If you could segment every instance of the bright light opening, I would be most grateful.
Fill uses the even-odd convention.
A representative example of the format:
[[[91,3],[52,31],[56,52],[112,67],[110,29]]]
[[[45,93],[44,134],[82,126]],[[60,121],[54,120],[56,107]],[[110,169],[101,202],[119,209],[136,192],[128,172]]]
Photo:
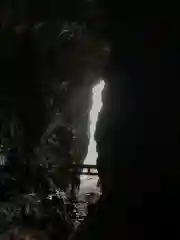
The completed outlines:
[[[98,84],[93,87],[92,92],[92,107],[89,114],[90,130],[90,137],[89,142],[87,155],[84,161],[84,164],[91,165],[96,165],[96,162],[98,155],[96,151],[96,142],[94,138],[95,131],[99,113],[100,112],[103,105],[102,100],[102,92],[104,88],[105,84],[105,83],[102,79]],[[84,197],[89,193],[95,193],[96,197],[93,201],[97,201],[98,197],[99,199],[100,194],[99,190],[97,186],[98,178],[99,180],[98,176],[81,175],[81,182],[79,192],[77,196],[78,199],[83,201],[87,198]]]
[[[92,108],[91,108],[89,117],[90,123],[90,138],[89,142],[87,155],[84,161],[84,164],[95,165],[96,165],[96,162],[98,155],[96,151],[96,142],[94,138],[95,131],[99,113],[100,112],[103,105],[102,100],[102,92],[104,88],[105,84],[105,83],[102,79],[98,84],[93,87],[92,92]]]

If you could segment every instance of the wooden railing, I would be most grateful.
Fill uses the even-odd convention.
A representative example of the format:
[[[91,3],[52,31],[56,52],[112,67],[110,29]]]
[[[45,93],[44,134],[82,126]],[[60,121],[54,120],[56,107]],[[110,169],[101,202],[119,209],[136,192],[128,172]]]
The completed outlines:
[[[97,166],[95,165],[79,164],[73,164],[71,168],[70,167],[70,172],[74,173],[72,174],[85,175],[98,175]]]

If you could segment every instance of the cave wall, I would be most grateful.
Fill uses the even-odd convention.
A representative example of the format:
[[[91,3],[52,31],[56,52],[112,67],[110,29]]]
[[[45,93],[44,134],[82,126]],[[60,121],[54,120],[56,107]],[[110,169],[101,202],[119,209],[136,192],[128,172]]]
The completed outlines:
[[[98,165],[101,180],[103,187],[103,193],[106,199],[102,205],[102,212],[97,217],[102,223],[97,224],[101,236],[115,236],[119,239],[133,239],[136,235],[140,239],[160,239],[168,236],[175,239],[178,235],[179,193],[179,172],[180,168],[179,159],[179,147],[177,136],[179,129],[178,117],[179,113],[179,96],[177,88],[176,65],[176,40],[175,19],[164,16],[130,16],[124,22],[113,7],[114,18],[110,14],[110,32],[109,37],[112,44],[112,54],[106,69],[105,77],[109,85],[108,92],[104,97],[104,109],[99,120],[96,136],[99,154]],[[104,231],[105,225],[109,230]],[[108,5],[112,9],[112,6]]]

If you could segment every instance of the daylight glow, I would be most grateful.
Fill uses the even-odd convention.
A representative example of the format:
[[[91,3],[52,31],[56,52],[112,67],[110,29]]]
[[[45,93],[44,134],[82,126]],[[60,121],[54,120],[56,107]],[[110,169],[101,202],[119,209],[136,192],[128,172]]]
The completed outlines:
[[[90,123],[90,138],[88,148],[88,152],[86,157],[84,161],[84,164],[96,165],[96,162],[98,155],[96,151],[96,142],[94,138],[94,136],[96,128],[96,124],[98,119],[98,115],[101,109],[103,104],[102,101],[102,92],[104,88],[105,84],[105,83],[102,79],[98,84],[93,87],[92,92],[92,108],[91,108],[89,117]]]

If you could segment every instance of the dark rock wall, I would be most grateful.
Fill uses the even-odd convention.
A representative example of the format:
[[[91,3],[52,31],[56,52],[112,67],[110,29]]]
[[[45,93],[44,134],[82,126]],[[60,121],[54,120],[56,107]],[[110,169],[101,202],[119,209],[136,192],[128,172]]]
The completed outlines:
[[[179,173],[180,168],[178,135],[179,127],[179,97],[176,73],[176,62],[177,58],[176,51],[177,44],[175,24],[175,19],[169,15],[160,16],[126,16],[126,21],[120,17],[111,5],[110,10],[114,11],[114,17],[109,13],[109,37],[112,44],[112,55],[106,70],[106,78],[109,84],[108,92],[104,98],[104,109],[101,115],[96,136],[99,154],[98,165],[103,188],[103,194],[108,200],[104,200],[97,218],[98,223],[93,231],[101,234],[98,236],[104,238],[130,239],[134,238],[143,239],[159,239],[168,237],[177,239],[179,235],[178,231],[179,225],[179,184],[180,180]]]

